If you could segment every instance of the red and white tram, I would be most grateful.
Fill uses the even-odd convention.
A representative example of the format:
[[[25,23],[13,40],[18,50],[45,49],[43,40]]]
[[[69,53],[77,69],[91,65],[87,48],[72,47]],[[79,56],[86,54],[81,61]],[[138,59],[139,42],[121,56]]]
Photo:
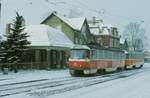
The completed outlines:
[[[110,49],[112,48],[105,49],[107,48],[99,49],[90,48],[86,46],[82,46],[78,45],[77,46],[73,46],[75,47],[71,50],[71,52],[68,64],[69,64],[70,74],[73,75],[89,74],[96,74],[98,72],[110,72],[118,70],[122,70],[132,68],[141,68],[143,66],[144,62],[144,58],[143,53],[135,51],[130,51],[126,52],[118,49]]]
[[[144,61],[144,54],[142,52],[132,51],[128,51],[130,52],[126,52],[125,63],[125,69],[138,68],[139,68],[143,67]]]
[[[118,69],[118,70],[122,70],[124,68],[125,62],[124,60],[125,56],[124,52],[120,50],[106,49],[90,49],[89,47],[85,46],[75,46],[71,51],[70,57],[69,60],[69,66],[70,72],[72,75],[89,74],[95,74],[97,72],[103,72],[108,71],[106,72],[114,71]]]

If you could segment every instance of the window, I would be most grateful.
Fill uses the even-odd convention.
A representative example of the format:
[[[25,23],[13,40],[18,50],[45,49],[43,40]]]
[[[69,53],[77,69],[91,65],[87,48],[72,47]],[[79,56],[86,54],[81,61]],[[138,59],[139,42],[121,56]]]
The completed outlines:
[[[73,59],[85,59],[90,58],[90,54],[89,56],[90,52],[87,50],[71,50],[71,54],[70,58]]]
[[[79,38],[75,37],[75,44],[78,44],[78,39]]]
[[[114,39],[110,38],[110,47],[113,47],[113,40]]]

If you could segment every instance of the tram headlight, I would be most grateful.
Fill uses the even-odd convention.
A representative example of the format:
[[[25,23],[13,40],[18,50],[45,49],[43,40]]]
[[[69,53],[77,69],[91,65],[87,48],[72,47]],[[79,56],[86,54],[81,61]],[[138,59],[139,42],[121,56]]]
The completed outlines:
[[[90,72],[90,70],[84,70],[84,74],[89,74]]]

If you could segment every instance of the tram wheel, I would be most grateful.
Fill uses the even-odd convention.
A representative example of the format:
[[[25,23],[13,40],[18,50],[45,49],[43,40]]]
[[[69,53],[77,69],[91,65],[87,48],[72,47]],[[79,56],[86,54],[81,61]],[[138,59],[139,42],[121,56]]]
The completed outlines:
[[[136,65],[133,65],[132,68],[135,69],[137,68]]]
[[[123,71],[123,68],[119,67],[117,69],[118,72]]]

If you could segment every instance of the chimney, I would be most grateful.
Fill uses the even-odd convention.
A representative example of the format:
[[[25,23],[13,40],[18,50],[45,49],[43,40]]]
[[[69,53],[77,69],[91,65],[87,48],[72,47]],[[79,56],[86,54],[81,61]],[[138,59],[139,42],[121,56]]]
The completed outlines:
[[[1,0],[0,1],[0,25],[1,23]]]
[[[53,13],[56,14],[57,14],[57,11],[54,10]]]

